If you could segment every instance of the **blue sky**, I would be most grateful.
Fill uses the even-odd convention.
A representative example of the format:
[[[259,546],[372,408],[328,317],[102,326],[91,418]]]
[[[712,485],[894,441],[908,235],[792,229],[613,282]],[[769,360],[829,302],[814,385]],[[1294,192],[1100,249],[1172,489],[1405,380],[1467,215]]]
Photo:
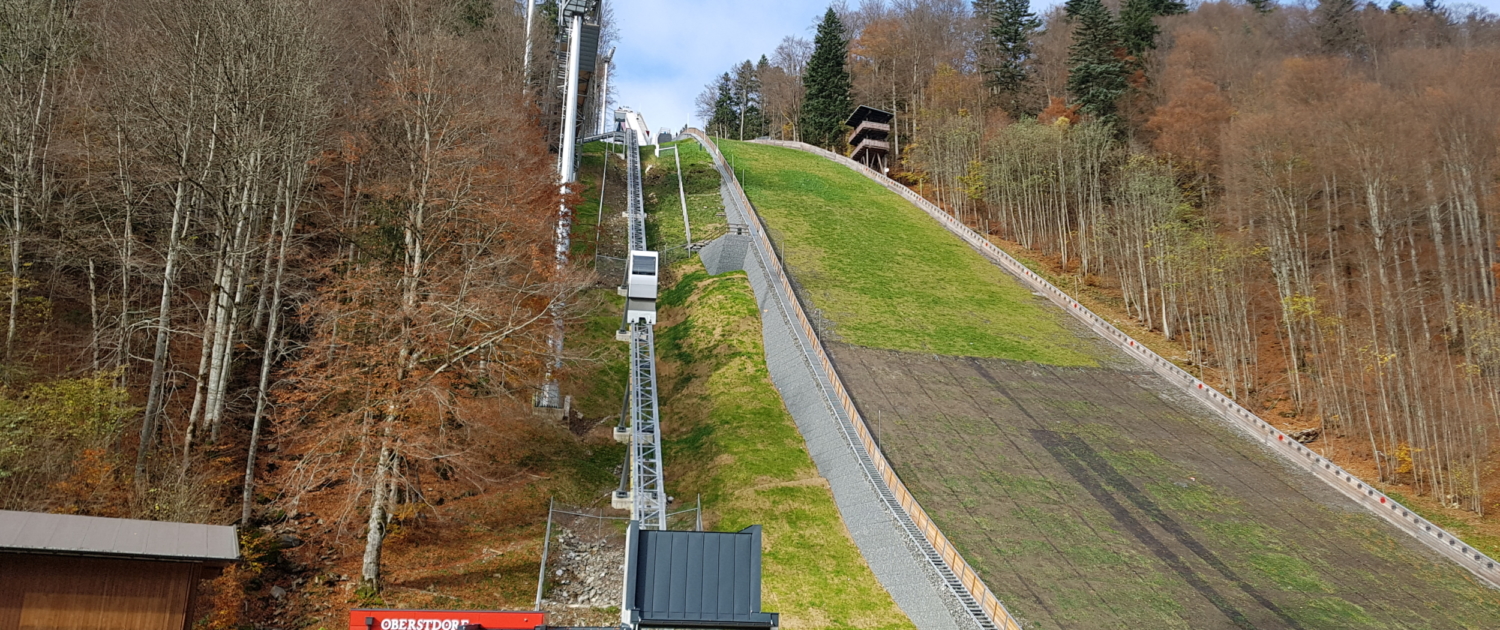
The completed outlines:
[[[827,9],[827,3],[790,0],[604,0],[612,4],[619,35],[613,82],[617,82],[617,104],[640,111],[654,131],[667,126],[675,131],[692,119],[695,98],[717,74],[727,71],[732,64],[770,54],[785,35],[796,35],[811,39],[813,21]]]
[[[675,130],[692,120],[695,98],[715,76],[729,69],[732,64],[770,54],[783,37],[794,34],[812,40],[814,23],[828,7],[827,0],[604,0],[611,2],[619,34],[614,78],[619,106],[628,106],[642,113],[653,131],[665,127]],[[1495,12],[1500,14],[1500,0],[1467,0]],[[1032,2],[1038,12],[1056,1]],[[1407,0],[1409,4],[1418,4],[1421,0]]]

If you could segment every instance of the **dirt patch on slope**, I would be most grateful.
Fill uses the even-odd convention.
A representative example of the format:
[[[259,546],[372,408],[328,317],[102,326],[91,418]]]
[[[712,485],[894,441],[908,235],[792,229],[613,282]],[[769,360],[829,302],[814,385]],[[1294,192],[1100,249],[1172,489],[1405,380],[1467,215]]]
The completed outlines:
[[[1500,593],[1477,585],[1469,575],[1357,508],[1329,488],[1293,470],[1162,383],[1158,377],[1114,359],[1104,368],[1063,368],[1000,360],[904,353],[830,343],[838,369],[897,471],[994,592],[1031,628],[1484,628],[1500,620]]]

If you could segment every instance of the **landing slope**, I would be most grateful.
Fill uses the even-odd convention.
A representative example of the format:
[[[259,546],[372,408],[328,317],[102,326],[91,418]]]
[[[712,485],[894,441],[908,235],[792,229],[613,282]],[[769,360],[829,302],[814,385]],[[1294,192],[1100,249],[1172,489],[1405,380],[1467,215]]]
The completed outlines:
[[[725,141],[720,145],[746,173],[744,186],[782,250],[806,300],[821,314],[828,344],[846,384],[905,482],[998,596],[1031,628],[1490,628],[1500,626],[1500,596],[1314,480],[1301,476],[1087,332],[964,246],[910,204],[856,173],[808,153]],[[900,284],[899,270],[918,269],[921,281]],[[881,270],[879,281],[858,278],[871,267]],[[938,322],[971,322],[966,328]]]
[[[901,350],[1039,361],[1059,365],[1085,366],[1097,364],[1086,345],[1067,333],[1060,318],[1045,311],[1027,290],[932,223],[919,209],[839,164],[794,151],[726,141],[719,146],[744,170],[740,182],[766,222],[785,262],[794,272],[802,290],[813,298],[814,315],[821,318],[825,333],[848,343]]]

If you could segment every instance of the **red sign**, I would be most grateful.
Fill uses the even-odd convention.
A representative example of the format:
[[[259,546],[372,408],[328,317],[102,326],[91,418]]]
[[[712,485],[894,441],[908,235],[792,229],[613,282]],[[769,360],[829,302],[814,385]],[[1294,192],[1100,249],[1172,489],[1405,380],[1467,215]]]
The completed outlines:
[[[384,609],[355,609],[350,611],[349,630],[462,630],[468,627],[478,627],[487,630],[530,630],[546,624],[544,612],[460,611],[406,610]]]

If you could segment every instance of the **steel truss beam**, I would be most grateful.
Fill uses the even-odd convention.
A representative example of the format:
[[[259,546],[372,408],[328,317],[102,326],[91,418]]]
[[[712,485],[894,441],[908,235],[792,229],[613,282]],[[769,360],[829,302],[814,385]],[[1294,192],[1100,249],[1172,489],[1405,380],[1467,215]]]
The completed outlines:
[[[641,186],[641,171],[638,139],[634,130],[626,130],[626,152],[628,188],[627,193],[628,202],[629,246],[632,251],[647,251],[644,208]]]
[[[631,474],[633,519],[640,521],[642,528],[662,530],[667,529],[667,497],[664,486],[655,366],[654,338],[652,325],[637,321],[631,328],[631,369],[629,389],[630,403],[633,469]]]

